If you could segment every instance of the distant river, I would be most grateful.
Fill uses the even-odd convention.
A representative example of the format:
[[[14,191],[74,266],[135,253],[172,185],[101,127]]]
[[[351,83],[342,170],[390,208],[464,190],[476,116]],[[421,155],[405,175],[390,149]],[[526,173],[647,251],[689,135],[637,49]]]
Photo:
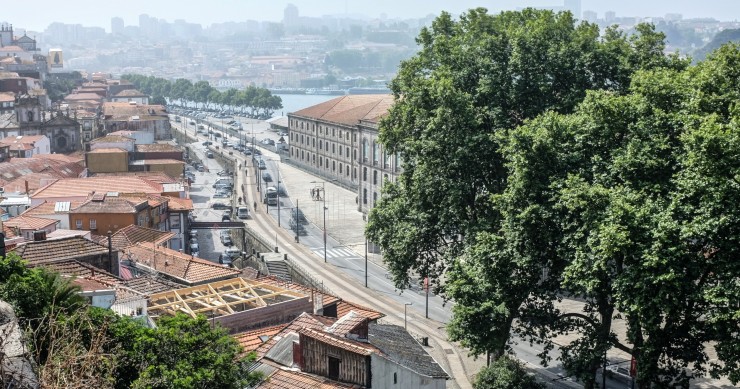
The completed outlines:
[[[282,99],[283,108],[274,113],[274,117],[284,116],[288,114],[311,106],[316,105],[341,96],[323,95],[312,95],[290,94],[275,94]]]

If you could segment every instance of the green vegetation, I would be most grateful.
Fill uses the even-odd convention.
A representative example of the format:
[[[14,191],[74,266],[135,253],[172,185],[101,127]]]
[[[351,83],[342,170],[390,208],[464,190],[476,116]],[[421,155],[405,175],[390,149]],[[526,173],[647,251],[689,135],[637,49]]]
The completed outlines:
[[[644,23],[629,37],[609,28],[601,37],[595,25],[574,22],[570,14],[531,10],[490,15],[478,8],[454,21],[445,13],[419,34],[420,53],[404,63],[390,87],[398,100],[381,124],[380,139],[389,151],[403,155],[404,171],[397,182],[385,184],[382,198],[370,214],[366,235],[380,246],[398,288],[408,286],[409,275],[430,276],[445,297],[455,302],[448,333],[476,354],[504,355],[512,332],[544,346],[543,364],[551,359],[552,337],[565,332],[578,335],[576,341],[560,349],[564,367],[591,389],[605,351],[615,347],[631,353],[637,359],[639,387],[661,387],[672,381],[686,385],[691,376],[708,372],[740,380],[739,326],[740,266],[737,262],[740,205],[740,134],[740,51],[736,45],[725,46],[706,62],[694,67],[674,56],[663,56],[664,35]],[[561,312],[556,303],[565,296],[585,300],[582,312]],[[621,316],[627,321],[627,339],[618,339],[612,329],[614,319]],[[714,341],[720,363],[708,364],[705,346]]]
[[[83,81],[81,73],[77,71],[66,74],[50,74],[44,84],[47,94],[52,102],[58,102],[62,100],[74,90],[77,86],[81,85]]]
[[[519,362],[507,356],[503,356],[487,367],[484,367],[476,376],[473,385],[474,389],[546,389],[545,385],[536,381],[534,377],[530,376]]]
[[[695,61],[700,61],[705,59],[707,55],[711,53],[716,50],[723,45],[731,42],[740,43],[740,29],[728,29],[721,31],[708,43],[699,49],[694,52],[693,57]]]
[[[250,86],[243,90],[229,89],[223,92],[211,87],[207,81],[199,81],[195,83],[185,79],[177,79],[174,83],[165,79],[156,77],[131,74],[122,75],[122,79],[128,80],[143,93],[153,96],[153,101],[161,102],[166,100],[173,104],[183,105],[188,102],[194,102],[202,107],[211,108],[217,107],[222,110],[226,107],[232,107],[252,117],[270,117],[275,110],[282,108],[282,99],[278,96],[273,96],[267,89]]]
[[[27,268],[19,258],[11,253],[5,258],[0,258],[0,298],[14,306],[21,325],[26,331],[32,355],[38,368],[38,375],[43,387],[56,388],[179,388],[243,388],[259,379],[260,375],[247,371],[254,358],[254,354],[244,354],[239,344],[220,327],[214,327],[202,316],[194,319],[184,315],[159,318],[156,328],[150,328],[138,319],[120,316],[109,310],[89,307],[78,293],[79,289],[71,284],[71,280],[42,268]]]

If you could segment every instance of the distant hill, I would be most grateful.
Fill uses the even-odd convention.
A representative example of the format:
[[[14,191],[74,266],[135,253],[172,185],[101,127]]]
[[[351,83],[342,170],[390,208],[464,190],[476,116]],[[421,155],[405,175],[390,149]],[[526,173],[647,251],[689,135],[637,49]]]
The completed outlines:
[[[700,61],[705,60],[706,56],[724,44],[729,42],[733,42],[740,43],[740,29],[727,29],[719,33],[708,43],[703,47],[699,49],[694,52],[693,57],[694,61]]]

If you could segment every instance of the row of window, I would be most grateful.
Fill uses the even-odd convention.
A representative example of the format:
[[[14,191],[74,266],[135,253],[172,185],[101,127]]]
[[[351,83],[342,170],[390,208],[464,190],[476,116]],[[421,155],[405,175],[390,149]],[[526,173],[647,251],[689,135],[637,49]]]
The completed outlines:
[[[333,127],[318,125],[318,134],[320,135],[329,136],[336,137],[341,140],[342,139],[349,141],[350,139],[350,131],[341,129],[337,130],[337,128]],[[311,123],[294,119],[290,119],[289,124],[289,128],[301,129],[302,130],[306,129],[306,130],[310,129],[312,133],[316,133],[317,126],[316,123]],[[357,139],[357,135],[353,133],[352,136],[352,140],[354,143]]]

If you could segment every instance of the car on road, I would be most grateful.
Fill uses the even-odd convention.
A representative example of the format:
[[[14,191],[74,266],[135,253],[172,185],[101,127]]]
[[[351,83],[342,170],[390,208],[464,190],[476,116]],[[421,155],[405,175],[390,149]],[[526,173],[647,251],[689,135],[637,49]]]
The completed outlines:
[[[223,135],[219,132],[214,132],[214,137],[219,138]]]
[[[300,223],[296,223],[295,219],[291,219],[289,223],[289,230],[290,230],[299,235],[304,236],[302,235],[307,235],[307,231],[304,225]]]
[[[265,160],[260,159],[258,162],[258,169],[263,170],[267,169],[266,168],[266,165],[264,161]]]
[[[216,173],[218,174],[216,175],[221,176],[231,176],[233,173],[230,171],[226,170],[222,170]]]
[[[233,260],[241,256],[241,250],[238,248],[233,246],[224,250],[223,254],[227,257]]]
[[[218,260],[219,262],[219,264],[229,267],[233,266],[233,263],[231,258],[227,255],[223,253],[221,253]]]
[[[224,212],[222,215],[222,222],[227,221],[231,221],[231,211],[229,210],[225,211]]]
[[[245,219],[249,217],[249,211],[248,207],[242,206],[244,207],[239,207],[237,210],[237,217],[240,219]]]
[[[211,204],[211,208],[217,210],[223,210],[227,209],[230,210],[231,208],[231,206],[225,203],[221,202],[215,202]]]
[[[276,134],[279,136],[286,136],[289,134],[285,131],[281,131]]]
[[[219,190],[221,191],[218,191],[211,197],[215,199],[218,198],[224,199],[226,198],[230,198],[232,194],[230,192],[223,190]]]
[[[198,172],[203,172],[205,171],[205,167],[204,166],[199,164],[196,169],[197,169]]]
[[[206,152],[206,157],[209,158],[214,158],[214,156],[213,152],[209,151]]]
[[[271,139],[263,139],[262,142],[263,144],[268,145],[274,145],[275,143],[275,141]]]
[[[308,221],[305,216],[303,212],[299,209],[294,209],[296,210],[291,211],[291,220],[296,220],[300,224],[308,224]]]
[[[222,244],[226,246],[231,246],[234,244],[230,235],[222,235],[220,239]]]
[[[272,182],[272,178],[269,172],[263,172],[262,175],[262,180],[265,182]]]
[[[191,240],[197,239],[198,235],[198,234],[197,230],[191,230],[190,229],[189,234]]]
[[[196,242],[191,242],[190,245],[190,251],[193,256],[197,256],[199,253],[199,244]]]
[[[212,145],[212,142],[210,141],[206,141],[202,143],[203,146],[207,146]]]

